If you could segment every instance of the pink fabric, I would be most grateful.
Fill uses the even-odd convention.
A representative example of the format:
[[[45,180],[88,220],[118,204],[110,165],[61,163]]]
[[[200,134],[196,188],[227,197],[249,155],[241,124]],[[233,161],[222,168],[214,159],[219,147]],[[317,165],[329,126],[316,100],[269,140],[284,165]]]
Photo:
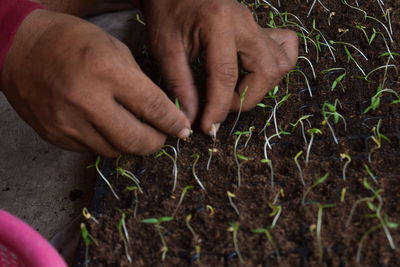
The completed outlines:
[[[19,27],[26,16],[34,10],[43,7],[39,4],[28,0],[0,0],[0,73],[1,71],[9,49],[11,46],[15,35]]]
[[[34,267],[67,267],[66,263],[58,253],[39,233],[22,221],[1,209],[0,211],[0,245],[6,247],[6,249],[15,254],[20,262],[21,261],[25,266]]]

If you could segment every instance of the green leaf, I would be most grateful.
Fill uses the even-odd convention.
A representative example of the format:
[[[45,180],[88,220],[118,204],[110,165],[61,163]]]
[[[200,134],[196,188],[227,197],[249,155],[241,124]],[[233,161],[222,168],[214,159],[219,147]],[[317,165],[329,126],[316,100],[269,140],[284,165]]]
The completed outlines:
[[[251,229],[251,232],[256,233],[265,233],[266,231],[266,229],[262,228],[259,228],[255,229]]]
[[[326,174],[315,181],[315,185],[321,184],[322,183],[326,181],[329,176],[329,173],[326,173]]]
[[[189,185],[190,186],[185,186],[183,190],[183,193],[185,193],[190,190],[194,188],[193,186]]]
[[[268,159],[263,159],[259,161],[262,163],[271,163],[272,161]]]
[[[160,217],[158,220],[160,223],[165,222],[172,221],[174,218],[170,216],[162,216],[164,217]]]
[[[241,160],[245,161],[249,161],[249,158],[243,155],[239,154],[237,154],[236,157]]]
[[[147,219],[143,219],[142,222],[143,223],[154,224],[158,224],[159,222],[160,221],[156,218],[145,218]]]

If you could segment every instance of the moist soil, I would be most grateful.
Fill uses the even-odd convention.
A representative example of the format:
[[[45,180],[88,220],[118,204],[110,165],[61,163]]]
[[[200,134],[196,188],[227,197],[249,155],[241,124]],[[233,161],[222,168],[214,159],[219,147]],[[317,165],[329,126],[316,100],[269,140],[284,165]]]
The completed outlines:
[[[241,115],[234,131],[247,131],[252,126],[256,127],[251,136],[244,134],[238,142],[237,153],[246,156],[249,160],[241,165],[241,186],[238,186],[238,167],[235,161],[234,145],[238,135],[229,135],[238,114],[231,114],[218,132],[212,159],[208,171],[206,167],[213,140],[195,127],[191,139],[179,143],[177,186],[173,192],[172,160],[165,155],[155,159],[154,155],[144,157],[126,155],[119,159],[118,166],[131,171],[139,178],[143,193],[136,194],[125,189],[133,183],[115,172],[108,178],[122,200],[117,201],[108,190],[105,200],[105,211],[96,216],[100,223],[86,222],[98,245],[92,244],[89,249],[89,265],[96,266],[302,266],[399,266],[400,249],[392,249],[381,223],[376,217],[371,204],[378,208],[379,199],[376,195],[368,205],[365,201],[356,206],[349,224],[345,224],[357,200],[374,196],[373,192],[362,185],[365,179],[378,192],[382,202],[380,213],[385,221],[400,223],[400,208],[397,201],[400,197],[400,104],[391,104],[396,98],[394,94],[384,92],[378,109],[364,113],[384,76],[383,68],[372,74],[367,81],[359,78],[361,71],[352,61],[348,62],[343,45],[335,44],[336,63],[324,44],[317,59],[315,46],[309,41],[307,54],[302,40],[300,40],[300,55],[306,56],[313,62],[317,76],[314,80],[309,64],[301,58],[297,64],[308,77],[312,91],[312,98],[303,77],[296,71],[280,84],[278,102],[287,92],[291,95],[276,111],[277,126],[283,131],[291,133],[272,138],[267,152],[273,168],[273,178],[268,164],[263,163],[265,138],[263,133],[259,134],[272,111],[269,107],[258,107]],[[331,12],[326,11],[317,1],[309,19],[306,15],[313,1],[288,1],[269,1],[282,12],[286,11],[296,15],[310,32],[313,18],[326,39],[351,43],[366,54],[368,62],[352,48],[348,49],[366,73],[387,63],[387,56],[378,56],[387,51],[381,34],[369,45],[363,33],[354,26],[363,24],[370,36],[374,29],[383,32],[392,51],[399,52],[400,10],[398,0],[385,1],[384,9],[390,9],[394,43],[390,41],[383,27],[371,19],[364,19],[362,13],[335,0],[321,1]],[[346,119],[347,129],[341,119],[335,124],[332,116],[329,121],[338,140],[336,144],[328,126],[323,124],[322,105],[326,102],[333,104],[336,100],[340,100],[336,110]],[[300,128],[289,125],[305,115],[312,115],[304,124],[305,129],[319,128],[323,134],[315,134],[307,165],[305,159],[307,147]],[[143,218],[174,216],[173,221],[163,223],[161,229],[168,247],[165,260],[161,260],[161,241],[154,225],[142,223]],[[133,262],[129,264],[117,226],[121,214],[117,208],[125,212],[130,242],[129,252]],[[359,1],[359,7],[387,24],[377,1]],[[252,5],[252,10],[259,24],[265,28],[270,21],[271,8]],[[400,93],[400,79],[395,67],[387,69],[385,87]],[[158,81],[159,77],[153,62],[145,53],[142,57],[142,68]],[[346,68],[346,78],[331,91],[332,82],[344,71],[332,71],[323,75],[322,70],[341,67]],[[373,130],[381,120],[380,130],[390,141],[383,139],[379,149],[372,139]],[[389,231],[395,247],[400,247],[400,227],[391,223]],[[239,260],[229,223],[238,222],[237,242],[244,263]],[[323,209],[320,233],[321,241],[318,246],[317,229],[318,207],[323,204],[335,204]],[[265,234],[256,234],[250,230],[263,227],[268,228],[276,248],[268,240]],[[302,199],[305,192],[316,180],[328,173],[326,181],[314,187],[307,195],[303,204]],[[194,169],[206,190],[202,190],[193,175],[194,153],[201,155]],[[347,167],[345,181],[342,173],[345,161],[340,156],[341,152],[349,154],[352,160]],[[305,182],[304,186],[294,159],[299,150],[304,152],[299,158]],[[281,214],[273,228],[272,205],[281,206]],[[174,215],[183,188],[189,185],[195,187],[188,192]],[[273,119],[266,129],[268,138],[276,133]],[[229,202],[227,190],[236,196],[231,200],[237,207],[239,216]],[[197,236],[192,235],[184,219],[191,214],[190,224]],[[265,97],[263,104],[275,106],[275,99]],[[172,137],[166,143],[176,147],[178,141]],[[399,68],[397,55],[390,63]],[[204,82],[200,74],[198,84],[201,89]],[[318,33],[314,31],[309,34],[315,40]],[[366,165],[371,170],[373,178],[365,170]],[[281,19],[275,18],[276,25],[281,25]],[[169,153],[173,155],[171,148],[164,148]],[[194,249],[201,246],[200,254]],[[306,133],[307,143],[311,136]],[[362,247],[357,258],[362,238]],[[366,234],[377,225],[377,229]],[[213,207],[214,213],[207,205]]]

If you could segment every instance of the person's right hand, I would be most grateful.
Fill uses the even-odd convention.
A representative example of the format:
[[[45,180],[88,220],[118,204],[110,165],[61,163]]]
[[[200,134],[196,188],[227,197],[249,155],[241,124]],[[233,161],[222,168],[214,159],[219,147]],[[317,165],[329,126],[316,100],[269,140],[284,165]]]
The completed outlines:
[[[167,134],[184,138],[189,135],[190,123],[186,116],[167,97],[140,69],[126,46],[97,27],[78,18],[42,10],[36,10],[27,17],[18,31],[8,55],[1,76],[1,87],[8,100],[23,119],[29,124],[45,139],[56,145],[69,150],[80,151],[92,150],[106,156],[114,157],[122,152],[138,154],[148,154],[156,151],[163,145]]]

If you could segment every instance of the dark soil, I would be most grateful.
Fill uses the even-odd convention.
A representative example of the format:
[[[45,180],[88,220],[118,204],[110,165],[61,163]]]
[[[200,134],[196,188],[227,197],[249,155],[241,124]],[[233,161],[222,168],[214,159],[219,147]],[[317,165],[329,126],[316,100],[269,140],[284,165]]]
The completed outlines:
[[[317,78],[313,79],[310,67],[305,60],[300,59],[298,64],[310,80],[313,96],[310,97],[303,77],[297,73],[291,74],[288,86],[289,99],[279,107],[276,114],[279,128],[292,134],[272,138],[268,156],[272,162],[274,173],[273,185],[268,165],[260,162],[264,157],[264,135],[259,133],[271,113],[271,109],[258,107],[241,115],[236,130],[245,131],[254,126],[255,130],[247,146],[243,146],[248,136],[241,136],[237,152],[251,159],[241,166],[241,186],[238,188],[237,169],[233,148],[237,135],[229,135],[237,114],[231,114],[218,133],[216,145],[218,152],[214,153],[209,170],[206,170],[209,149],[213,144],[211,138],[202,134],[195,128],[191,140],[180,142],[177,189],[173,192],[172,160],[165,156],[156,159],[152,156],[145,157],[125,156],[118,162],[120,166],[135,173],[139,178],[144,192],[135,199],[132,192],[124,189],[132,182],[115,174],[109,178],[122,200],[118,201],[108,192],[106,199],[106,212],[99,217],[100,225],[88,222],[92,234],[99,244],[89,247],[90,266],[128,266],[123,243],[117,229],[120,213],[117,208],[125,211],[130,239],[130,254],[133,260],[132,266],[240,266],[229,227],[230,221],[239,223],[238,244],[245,266],[349,266],[357,264],[356,257],[362,235],[380,223],[366,203],[361,203],[355,210],[350,224],[346,227],[351,209],[357,200],[373,196],[373,192],[362,185],[365,178],[376,190],[380,189],[383,205],[380,212],[388,221],[400,223],[400,209],[398,202],[400,195],[400,104],[390,104],[396,97],[392,94],[383,94],[380,106],[375,110],[363,113],[383,78],[384,70],[377,71],[366,81],[358,77],[362,74],[354,63],[347,60],[343,45],[335,45],[336,64],[324,44],[317,64],[316,49],[310,42],[308,55],[301,41],[300,54],[309,58],[316,68]],[[387,50],[380,34],[370,46],[361,31],[354,28],[358,24],[364,25],[370,36],[373,28],[389,37],[382,26],[372,20],[364,20],[362,14],[336,0],[321,1],[329,9],[335,12],[328,25],[329,14],[317,1],[309,19],[307,13],[313,1],[295,0],[282,2],[279,8],[277,1],[271,1],[281,12],[287,11],[299,17],[310,32],[312,28],[312,18],[327,39],[351,43],[363,51],[370,60],[366,61],[353,49],[349,49],[366,73],[386,63],[388,57],[378,57]],[[360,266],[399,266],[399,249],[392,249],[383,229],[379,228],[368,235],[362,244]],[[187,194],[173,221],[161,224],[169,250],[165,259],[161,261],[161,243],[155,227],[141,222],[145,218],[173,215],[183,188],[188,185],[195,186]],[[327,125],[320,125],[323,120],[321,109],[324,102],[334,103],[337,98],[341,103],[337,110],[347,121],[347,130],[341,119],[336,125],[331,117],[330,121],[339,142],[335,143]],[[299,127],[293,130],[290,124],[307,114],[312,115],[305,124],[305,129],[320,128],[323,134],[316,135],[311,151],[309,164],[305,163],[306,146]],[[387,39],[392,51],[399,52],[400,8],[398,0],[385,1],[385,9],[390,8],[394,43]],[[270,232],[279,251],[280,261],[266,235],[252,233],[252,229],[271,226],[273,218],[271,203],[281,206],[283,212]],[[335,204],[323,210],[321,232],[323,256],[321,261],[316,234],[317,215],[319,204]],[[382,124],[381,131],[390,141],[382,140],[382,146],[371,153],[371,163],[367,156],[376,145],[371,138],[373,130],[380,119]],[[359,1],[361,8],[382,21],[386,22],[376,1]],[[385,87],[400,93],[400,80],[395,68],[389,68]],[[261,26],[270,23],[270,8],[252,6]],[[323,69],[345,67],[347,74],[342,84],[332,91],[331,84],[343,72],[339,71],[322,74]],[[330,173],[327,180],[313,188],[307,196],[304,206],[301,200],[306,189],[326,173]],[[200,188],[193,175],[192,169],[195,152],[201,155],[195,169],[206,190]],[[299,160],[304,174],[305,188],[302,183],[293,157],[300,151],[304,151]],[[345,161],[340,158],[340,153],[347,153],[353,158],[346,171],[347,180],[343,180],[342,172]],[[400,247],[400,227],[391,224],[390,233],[396,246]],[[241,214],[236,213],[228,201],[227,190],[237,195],[233,200]],[[190,223],[197,235],[195,239],[185,224],[185,216],[192,215]],[[280,85],[278,100],[286,94],[286,81]],[[276,132],[272,121],[266,132],[269,137]],[[365,163],[376,177],[376,183],[365,171]],[[263,103],[274,106],[274,99],[266,98]],[[195,254],[195,246],[201,246],[201,255]],[[397,58],[389,63],[400,67]],[[206,205],[211,205],[216,211],[212,214]],[[170,139],[168,143],[176,147],[176,140]],[[370,202],[376,206],[380,203],[376,198]],[[142,67],[152,69],[152,64],[146,63]],[[282,25],[281,19],[275,18],[276,25]],[[138,207],[136,218],[133,210],[137,203]],[[314,38],[319,33],[311,32],[310,37]],[[344,187],[347,191],[341,201]]]

